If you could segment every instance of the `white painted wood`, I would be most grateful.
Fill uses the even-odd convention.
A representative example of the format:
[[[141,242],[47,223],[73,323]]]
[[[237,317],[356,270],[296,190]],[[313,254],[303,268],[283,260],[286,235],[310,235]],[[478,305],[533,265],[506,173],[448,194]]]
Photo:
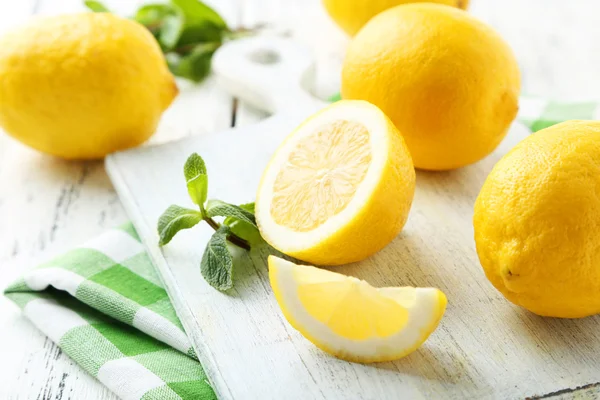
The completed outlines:
[[[297,124],[302,116],[278,115],[259,124],[223,133],[117,154],[107,160],[109,171],[125,207],[135,223],[163,277],[188,333],[219,396],[225,399],[319,399],[396,399],[400,394],[404,398],[519,398],[592,383],[597,380],[596,363],[590,355],[600,351],[600,317],[571,321],[540,318],[510,304],[485,279],[475,253],[471,221],[473,202],[488,172],[499,157],[528,133],[516,126],[500,149],[479,164],[456,171],[441,173],[418,172],[416,196],[407,226],[401,235],[384,250],[365,261],[334,269],[365,279],[378,286],[433,286],[441,288],[448,295],[449,307],[439,329],[420,350],[406,359],[377,365],[360,365],[337,360],[318,350],[285,322],[272,295],[264,262],[267,248],[246,257],[235,272],[235,288],[227,295],[212,289],[199,275],[199,262],[211,229],[205,225],[183,232],[161,251],[157,246],[156,222],[161,212],[171,203],[190,205],[181,174],[181,166],[191,151],[199,151],[206,160],[211,178],[210,196],[236,202],[252,200],[262,170],[276,146]]]
[[[213,382],[222,398],[448,398],[514,398],[547,393],[596,381],[593,363],[585,359],[585,353],[600,349],[596,318],[579,321],[563,321],[538,318],[509,305],[483,278],[472,246],[471,213],[472,203],[485,176],[499,156],[500,152],[476,166],[450,173],[434,174],[420,173],[416,204],[406,230],[392,245],[367,262],[344,268],[343,272],[357,275],[379,285],[435,285],[443,288],[454,302],[440,330],[419,352],[399,362],[367,367],[335,360],[319,352],[283,322],[271,300],[262,257],[254,255],[252,265],[238,272],[235,293],[230,297],[211,290],[200,278],[198,267],[203,243],[211,232],[207,229],[186,232],[161,253],[152,245],[151,250],[169,284],[171,293]],[[275,117],[262,125],[231,134],[229,138],[214,137],[170,145],[164,148],[136,152],[138,159],[124,155],[112,158],[113,167],[122,163],[116,177],[126,206],[150,242],[157,243],[153,225],[161,211],[171,202],[186,202],[186,195],[181,183],[171,182],[180,167],[172,165],[175,160],[183,161],[191,149],[203,149],[211,171],[211,180],[242,187],[238,192],[217,183],[215,196],[242,202],[252,195],[260,169],[256,167],[266,148],[275,146],[267,131],[272,128],[280,135],[293,125],[288,119]],[[147,171],[146,180],[167,186],[146,193],[143,200],[129,195],[142,189],[136,169],[148,164],[161,165],[161,171]],[[255,120],[244,105],[238,108],[238,124]],[[216,154],[222,146],[235,154],[225,161]],[[483,330],[480,315],[489,316],[488,326]],[[168,159],[171,170],[166,166],[160,159]],[[165,192],[171,193],[171,200],[165,200]],[[580,343],[581,349],[574,349],[573,342]],[[402,266],[402,274],[397,273],[398,264]],[[515,138],[526,133],[513,132]],[[509,140],[502,151],[511,146]],[[592,387],[586,393],[595,393]]]
[[[0,264],[2,268],[0,287],[3,288],[36,264],[45,253],[57,254],[128,220],[127,216],[105,172],[102,162],[67,162],[40,154],[23,146],[0,131]],[[112,400],[118,398],[62,353],[60,349],[33,326],[10,301],[0,298],[0,351],[2,358],[0,365],[0,399],[30,400],[91,399]],[[212,78],[201,85],[192,85],[184,81],[178,81],[180,94],[169,110],[165,113],[157,132],[151,141],[157,143],[192,135],[199,135],[229,127],[232,121],[232,97],[217,86]],[[83,10],[81,0],[42,0],[20,1],[0,0],[0,32],[25,20],[31,11],[44,15],[58,14]],[[209,1],[229,20],[237,12],[233,0]],[[105,1],[113,9],[128,16],[135,8],[135,0]]]
[[[56,250],[77,244],[107,228],[125,221],[127,217],[100,163],[67,163],[40,155],[23,147],[0,133],[0,263],[2,270],[0,285],[5,286],[33,263],[32,258],[48,248]],[[598,14],[600,3],[595,0],[472,0],[471,12],[494,26],[511,44],[521,64],[524,93],[561,98],[599,97],[600,80],[596,79],[600,63]],[[0,300],[0,350],[3,356],[0,365],[0,398],[15,399],[114,399],[112,395],[65,356],[48,340],[27,322],[9,301]],[[312,50],[317,58],[317,76],[316,93],[323,97],[331,95],[339,86],[339,69],[347,39],[328,18],[321,6],[321,0],[214,0],[209,3],[228,15],[228,20],[250,27],[258,23],[269,23],[276,32],[285,32]],[[231,100],[216,88],[204,98],[189,101],[189,108],[176,113],[183,129],[173,133],[173,137],[219,130],[230,125]],[[19,21],[19,9],[28,13],[28,1],[0,0],[0,30]],[[83,9],[79,0],[41,0],[38,13],[53,14]],[[561,335],[560,326],[568,321],[543,320],[533,323],[550,325],[541,331],[548,350],[562,346],[566,339],[555,341],[549,329],[556,329]],[[236,125],[248,124],[265,116],[240,102],[237,108]],[[449,368],[451,355],[443,349],[419,357],[440,360],[440,366]],[[120,11],[134,10],[134,5],[130,1],[114,0],[106,3]],[[409,360],[404,370],[427,379],[435,379],[435,372],[410,369],[413,362]],[[595,328],[594,323],[580,321],[580,336]],[[594,387],[580,391],[583,398],[598,398]],[[337,375],[329,379],[343,385],[349,378],[343,375]],[[157,136],[162,142],[170,136],[162,130]],[[455,377],[461,374],[460,370],[449,370],[448,374]],[[513,328],[516,318],[509,319],[506,327]],[[536,375],[526,374],[522,379],[532,379]],[[552,354],[557,363],[561,363],[558,354]],[[190,269],[189,275],[197,274],[195,267]],[[9,8],[16,11],[14,15],[7,12]],[[563,398],[572,398],[569,391]],[[199,90],[207,90],[211,83]]]
[[[289,109],[304,109],[311,110],[325,105],[326,103],[310,95],[304,86],[314,81],[314,62],[309,50],[286,38],[263,36],[256,36],[230,42],[222,46],[214,55],[212,68],[217,82],[234,96],[260,109],[273,113]]]

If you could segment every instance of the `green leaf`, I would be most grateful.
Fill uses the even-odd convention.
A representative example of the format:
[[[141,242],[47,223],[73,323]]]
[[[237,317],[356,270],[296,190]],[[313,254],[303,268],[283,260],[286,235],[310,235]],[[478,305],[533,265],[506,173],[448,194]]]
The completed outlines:
[[[253,214],[254,216],[255,212],[255,203],[253,202],[249,203],[247,203],[239,205],[239,207]]]
[[[330,102],[336,102],[340,100],[341,100],[341,94],[339,93],[337,93],[328,98],[329,103]]]
[[[135,20],[145,26],[152,31],[160,26],[163,20],[166,16],[171,15],[176,13],[173,6],[166,4],[148,4],[143,6],[138,9],[134,18]]]
[[[210,22],[217,27],[227,29],[227,24],[217,12],[201,1],[197,0],[171,0],[171,2],[182,10],[186,20],[186,25],[201,25],[206,22]]]
[[[213,287],[221,291],[229,289],[233,286],[232,276],[233,260],[232,256],[227,245],[227,235],[230,229],[223,224],[212,236],[207,245],[201,263],[201,273],[205,280]]]
[[[255,245],[259,243],[264,242],[257,227],[255,224],[250,224],[231,216],[224,219],[223,224],[229,226],[231,232],[237,236],[247,241],[252,245]],[[253,214],[255,210],[255,203],[247,203],[239,206],[240,208]]]
[[[203,219],[201,212],[185,208],[175,205],[171,205],[167,209],[160,217],[158,221],[159,244],[161,246],[169,243],[176,233],[183,229],[188,229],[194,226]]]
[[[171,71],[176,75],[196,82],[200,82],[210,73],[211,59],[215,51],[220,45],[220,43],[204,43],[194,47],[191,53],[182,57],[176,69]]]
[[[206,202],[208,187],[208,179],[206,167],[203,159],[196,153],[189,156],[184,166],[184,175],[186,179],[186,182],[189,195],[193,202],[201,207],[201,210],[204,210],[204,203]]]
[[[94,12],[110,12],[110,10],[100,2],[98,1],[90,0],[86,0],[85,2],[84,0],[84,5],[89,9]]]
[[[220,43],[204,43],[194,47],[191,53],[181,58],[177,70],[172,72],[176,75],[196,82],[200,82],[210,74],[210,62],[215,51],[220,45]]]
[[[215,42],[219,43],[222,41],[223,37],[224,28],[219,27],[209,22],[205,22],[200,24],[186,24],[180,37],[177,46],[180,49],[190,48],[186,51],[179,51],[183,54],[189,54],[197,44]]]
[[[170,50],[174,48],[177,44],[183,31],[184,25],[185,24],[184,17],[179,13],[173,15],[169,15],[164,18],[162,22],[158,36],[158,40],[164,50]]]
[[[206,166],[204,161],[200,155],[196,153],[192,153],[185,162],[184,167],[184,175],[187,182],[193,179],[202,174],[206,175],[207,171]]]
[[[198,175],[197,177],[187,182],[187,187],[189,195],[193,202],[201,207],[201,209],[204,209],[204,204],[206,200],[207,196],[208,186],[208,175]]]
[[[209,200],[207,204],[206,212],[208,217],[215,217],[217,216],[234,218],[241,221],[245,222],[256,227],[256,223],[255,219],[254,214],[237,205],[229,204],[219,200]]]

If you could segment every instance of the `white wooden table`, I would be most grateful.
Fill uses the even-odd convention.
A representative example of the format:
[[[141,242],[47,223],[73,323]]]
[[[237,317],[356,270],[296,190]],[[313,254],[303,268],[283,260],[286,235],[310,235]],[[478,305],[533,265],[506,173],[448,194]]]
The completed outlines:
[[[46,252],[55,253],[128,220],[104,170],[102,162],[67,162],[38,154],[0,133],[0,287],[5,287]],[[564,99],[600,98],[600,80],[596,77],[600,66],[600,3],[596,0],[472,0],[472,12],[497,28],[512,45],[521,64],[524,93]],[[0,399],[116,399],[114,395],[89,376],[28,322],[9,301],[0,299]],[[326,96],[336,91],[339,83],[338,71],[343,55],[346,39],[327,18],[318,0],[211,0],[211,4],[221,12],[233,26],[251,26],[267,22],[277,31],[291,36],[314,49],[319,63],[318,81],[315,88],[317,94]],[[209,80],[198,87],[182,83],[182,94],[165,116],[154,141],[170,140],[187,135],[200,135],[228,127],[252,123],[264,115],[235,100]],[[53,14],[82,10],[79,0],[50,0],[26,1],[0,0],[0,32],[34,14]],[[600,399],[595,385],[581,389],[565,388],[565,392],[548,396],[554,398],[570,398],[575,395]],[[105,2],[114,9],[126,14],[135,8],[136,0]]]

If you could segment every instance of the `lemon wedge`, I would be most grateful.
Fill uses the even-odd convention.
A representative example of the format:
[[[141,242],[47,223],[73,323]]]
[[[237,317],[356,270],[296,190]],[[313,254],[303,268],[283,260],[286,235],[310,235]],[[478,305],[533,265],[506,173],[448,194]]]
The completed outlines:
[[[339,101],[312,116],[291,133],[275,153],[263,174],[256,198],[256,219],[263,238],[279,251],[314,264],[327,265],[338,265],[361,260],[380,250],[396,237],[406,222],[415,190],[415,171],[410,155],[401,134],[379,108],[365,101]]]
[[[322,350],[344,360],[364,363],[390,361],[406,356],[422,345],[438,325],[446,309],[447,299],[443,292],[435,288],[392,287],[374,288],[363,280],[310,266],[299,265],[271,255],[268,261],[270,282],[277,301],[287,321],[305,337]]]

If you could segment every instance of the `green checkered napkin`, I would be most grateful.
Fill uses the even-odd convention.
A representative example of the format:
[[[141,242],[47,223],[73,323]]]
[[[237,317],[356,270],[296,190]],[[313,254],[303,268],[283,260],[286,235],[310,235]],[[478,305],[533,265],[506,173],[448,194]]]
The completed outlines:
[[[123,399],[164,400],[187,399],[216,399],[215,395],[180,323],[151,261],[145,252],[132,225],[128,224],[119,229],[110,230],[97,238],[32,270],[5,290],[5,295],[20,307],[28,318],[69,356],[88,372]]]

